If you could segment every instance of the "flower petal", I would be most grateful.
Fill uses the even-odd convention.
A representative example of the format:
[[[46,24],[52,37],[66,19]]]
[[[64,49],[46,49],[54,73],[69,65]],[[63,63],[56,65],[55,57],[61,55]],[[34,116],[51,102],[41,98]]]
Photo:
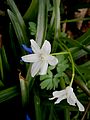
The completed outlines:
[[[58,63],[58,59],[56,57],[49,55],[48,56],[48,63],[53,66],[54,66]]]
[[[43,75],[47,73],[48,64],[49,63],[46,62],[42,63],[40,70],[39,75]]]
[[[69,97],[68,96],[67,101],[70,105],[76,106],[75,103],[76,103],[74,99],[71,98],[73,97]]]
[[[31,47],[34,53],[36,53],[40,52],[40,48],[36,42],[36,40],[35,42],[32,38],[30,41],[31,43]]]
[[[53,97],[51,98],[48,99],[50,100],[54,100],[52,99],[58,98],[55,103],[56,104],[57,104],[64,99],[66,99],[66,91],[64,90],[60,90],[62,91],[57,91],[53,92]]]
[[[64,96],[66,96],[66,91],[64,90],[60,90],[62,91],[54,91],[53,93],[53,97],[51,98],[48,99],[50,100],[54,100],[52,99],[58,98]]]
[[[41,62],[36,62],[32,64],[31,71],[31,76],[34,77],[39,71],[41,67]]]
[[[85,109],[83,105],[77,100],[77,106],[79,107],[79,111],[85,111]]]
[[[43,45],[41,49],[41,51],[45,52],[46,54],[50,54],[51,50],[51,45],[49,41],[45,40]]]
[[[66,98],[65,94],[64,96],[58,98],[55,103],[56,104],[60,103],[62,100],[66,99]]]
[[[20,58],[25,62],[35,62],[39,61],[39,58],[37,54],[31,54],[23,56]]]
[[[27,52],[32,53],[32,49],[28,47],[24,44],[22,44],[22,48],[27,51]]]
[[[70,105],[77,106],[75,104],[77,100],[77,99],[73,91],[73,88],[69,86],[66,88],[67,96],[67,101]]]

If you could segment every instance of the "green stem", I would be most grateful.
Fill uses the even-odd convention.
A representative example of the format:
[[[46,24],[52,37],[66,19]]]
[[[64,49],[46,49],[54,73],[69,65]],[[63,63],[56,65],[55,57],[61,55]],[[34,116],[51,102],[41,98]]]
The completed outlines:
[[[69,52],[70,57],[72,65],[72,76],[70,84],[71,87],[74,79],[75,73],[74,63],[71,53]]]
[[[69,52],[61,52],[57,53],[53,53],[50,55],[58,55],[69,54]]]
[[[61,23],[66,23],[73,22],[77,22],[83,20],[83,21],[90,20],[90,18],[77,18],[79,19],[74,19],[61,21]]]
[[[63,52],[57,53],[53,53],[50,55],[60,55],[65,54],[69,54],[71,60],[72,66],[72,76],[70,84],[71,87],[74,79],[75,73],[74,63],[73,58],[69,49],[62,43],[65,48],[66,48],[68,52]]]
[[[74,61],[70,51],[67,47],[66,45],[61,42],[60,42],[65,48],[68,52],[70,57],[70,60],[72,64],[72,76],[70,84],[71,87],[74,79],[75,73]]]

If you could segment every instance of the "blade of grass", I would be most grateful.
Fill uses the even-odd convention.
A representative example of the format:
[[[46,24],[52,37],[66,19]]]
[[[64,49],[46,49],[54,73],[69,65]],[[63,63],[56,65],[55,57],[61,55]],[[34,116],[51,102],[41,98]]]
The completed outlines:
[[[58,40],[60,35],[60,0],[53,0],[53,2],[54,8],[53,6],[55,17],[55,24],[54,25],[55,31],[53,44],[52,51],[55,52],[57,48],[57,44],[56,40]]]
[[[45,38],[47,26],[47,0],[41,1],[43,0],[39,0],[39,5],[38,18],[37,29],[36,38],[36,42],[37,42],[39,46],[41,46]]]
[[[16,34],[20,45],[23,44],[27,43],[25,41],[24,33],[23,35],[22,29],[19,24],[17,18],[16,18],[14,13],[8,9],[7,11],[12,23]]]
[[[20,13],[14,1],[15,0],[7,0],[7,3],[10,7],[12,11],[17,19],[18,23],[20,26],[23,32],[24,37],[25,37],[24,41],[27,43],[29,42],[27,41],[28,39],[26,31],[26,26],[24,22],[23,18]]]
[[[24,20],[27,21],[35,21],[37,16],[38,8],[38,4],[39,0],[32,0],[32,1],[29,7],[23,17]]]
[[[0,92],[0,103],[1,103],[8,100],[13,99],[11,98],[15,97],[19,95],[19,92],[16,86],[14,86],[9,88],[8,88],[1,91]]]
[[[40,100],[39,96],[35,95],[37,94],[35,92],[34,99],[35,110],[36,116],[36,120],[42,120],[41,117],[41,109],[40,106],[41,108],[40,104]]]

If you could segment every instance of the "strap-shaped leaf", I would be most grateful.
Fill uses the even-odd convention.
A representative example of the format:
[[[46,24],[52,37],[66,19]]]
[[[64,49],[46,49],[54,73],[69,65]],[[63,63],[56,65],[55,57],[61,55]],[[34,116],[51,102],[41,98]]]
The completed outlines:
[[[1,91],[0,92],[0,103],[1,103],[10,99],[17,96],[18,94],[19,96],[19,92],[16,86],[15,86],[8,88]]]
[[[13,14],[14,14],[15,18],[14,22],[16,22],[17,20],[18,25],[13,28],[15,29],[15,27],[19,28],[17,27],[21,28],[22,34],[23,32],[24,40],[26,43],[26,44],[29,43],[26,31],[26,26],[24,22],[23,18],[20,13],[14,1],[15,0],[7,0],[7,2],[10,7]],[[8,13],[11,20],[11,22],[13,18],[12,17],[11,19],[12,15],[10,15],[10,11],[8,9]],[[12,25],[14,26],[14,24]],[[13,22],[12,21],[12,23],[13,23]]]

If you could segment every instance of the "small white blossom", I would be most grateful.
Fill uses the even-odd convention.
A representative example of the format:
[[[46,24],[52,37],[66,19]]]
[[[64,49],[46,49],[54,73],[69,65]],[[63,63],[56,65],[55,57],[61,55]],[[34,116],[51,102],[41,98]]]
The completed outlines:
[[[34,77],[38,72],[40,76],[41,75],[42,75],[46,74],[48,66],[49,63],[50,65],[54,66],[58,63],[58,59],[55,57],[51,55],[50,56],[51,49],[51,45],[49,41],[45,40],[43,45],[42,46],[40,50],[40,48],[36,42],[32,39],[30,40],[31,44],[32,51],[35,53],[33,54],[26,55],[21,57],[24,62],[29,62],[33,63],[31,69],[31,76]]]
[[[79,111],[84,111],[85,110],[83,105],[79,102],[73,91],[73,88],[69,86],[67,87],[66,88],[66,89],[59,91],[54,91],[53,93],[53,97],[51,98],[48,99],[50,100],[52,100],[56,98],[58,99],[56,101],[55,104],[61,103],[59,102],[65,99],[67,99],[67,102],[71,105],[76,106],[76,103],[79,108]]]

